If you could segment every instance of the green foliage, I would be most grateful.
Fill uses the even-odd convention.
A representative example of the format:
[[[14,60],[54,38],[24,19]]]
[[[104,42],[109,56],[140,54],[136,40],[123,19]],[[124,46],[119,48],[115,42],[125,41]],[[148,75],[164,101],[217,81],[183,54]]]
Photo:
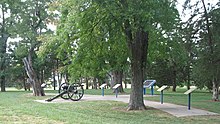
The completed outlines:
[[[147,73],[147,78],[149,79],[153,79],[157,80],[157,85],[160,86],[164,85],[168,85],[172,86],[174,82],[178,85],[185,85],[182,83],[186,82],[186,67],[188,63],[188,56],[186,51],[185,44],[182,38],[183,33],[181,31],[179,27],[182,26],[178,23],[175,23],[173,28],[175,28],[170,32],[166,32],[160,29],[156,29],[156,30],[150,33],[151,34],[149,46],[149,51],[148,55],[147,68],[148,72]]]
[[[6,82],[9,82],[10,87],[12,85],[23,84],[25,80],[26,76],[25,76],[22,58],[27,57],[31,50],[31,55],[34,69],[36,69],[38,76],[45,69],[49,69],[45,66],[45,62],[37,57],[35,52],[38,50],[40,43],[37,39],[37,37],[44,34],[48,34],[53,33],[49,30],[47,26],[50,22],[48,21],[51,20],[53,16],[49,16],[48,7],[52,0],[15,0],[17,1],[9,0],[0,1],[0,7],[4,12],[5,16],[0,15],[0,33],[1,35],[4,28],[4,34],[8,34],[9,38],[16,38],[7,46],[8,51],[6,52],[10,55],[7,55],[7,69],[5,73],[7,79]],[[49,71],[45,71],[44,77],[46,78],[48,77],[47,73],[51,73]],[[5,19],[2,23],[2,17],[5,17]]]
[[[153,0],[149,1],[127,1],[124,4],[123,1],[114,0],[106,1],[99,1],[77,0],[73,1],[65,0],[67,1],[62,1],[60,10],[62,17],[61,15],[60,23],[58,27],[57,35],[59,36],[60,41],[62,40],[58,55],[61,57],[65,56],[61,53],[65,53],[66,58],[73,58],[71,59],[66,59],[72,63],[68,68],[69,72],[73,77],[78,78],[84,76],[98,76],[102,77],[106,75],[106,73],[115,70],[127,70],[129,67],[129,63],[126,59],[130,57],[128,50],[126,37],[124,33],[124,24],[125,20],[129,20],[131,25],[131,30],[135,33],[139,28],[143,28],[151,34],[157,34],[157,32],[172,32],[174,28],[173,24],[177,22],[178,14],[177,10],[175,8],[175,1],[170,2],[166,1],[157,1]],[[151,43],[157,42],[152,40]]]
[[[15,52],[16,59],[17,58],[23,58],[27,56],[28,54],[28,48],[24,45],[20,44],[22,45],[20,45],[16,48],[15,49],[14,53]]]
[[[13,37],[15,36],[13,31],[10,29],[14,28],[13,25],[16,22],[14,18],[13,18],[17,13],[17,12],[13,10],[16,10],[17,8],[17,4],[19,3],[18,1],[14,2],[11,0],[2,0],[4,1],[0,1],[0,75],[1,91],[5,91],[5,87],[7,80],[10,75],[8,72],[9,72],[9,61],[10,63],[9,55],[7,51],[7,45],[9,37]]]
[[[219,18],[220,14],[219,13],[219,9],[215,9],[215,10],[210,11],[209,16],[210,22],[210,26],[211,38],[212,44],[210,44],[209,38],[209,34],[207,34],[207,31],[206,27],[204,30],[204,26],[206,26],[206,23],[202,23],[200,26],[200,29],[203,30],[199,33],[200,39],[198,42],[197,46],[197,60],[194,68],[193,69],[194,74],[193,75],[195,79],[197,85],[202,88],[203,87],[205,86],[209,88],[210,90],[212,87],[212,80],[215,79],[216,79],[219,84],[219,73],[220,69],[219,62],[220,58],[219,53],[220,53],[219,48],[219,36],[220,32],[218,28],[220,27],[219,23]],[[211,51],[211,47],[213,48]]]

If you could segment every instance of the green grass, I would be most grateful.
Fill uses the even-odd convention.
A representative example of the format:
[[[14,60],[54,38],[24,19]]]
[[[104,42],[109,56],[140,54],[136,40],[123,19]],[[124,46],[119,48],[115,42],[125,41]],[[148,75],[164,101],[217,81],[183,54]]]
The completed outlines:
[[[211,100],[212,96],[212,94],[207,91],[203,90],[196,90],[191,93],[191,107],[197,108],[210,111],[212,112],[219,113],[220,115],[220,102],[215,102]],[[185,89],[177,89],[177,92],[171,92],[170,88],[169,90],[164,90],[164,102],[177,104],[182,105],[188,106],[188,95],[186,95],[183,93],[187,90]],[[156,90],[154,97],[145,97],[146,100],[158,101],[159,103],[160,99],[160,92],[157,92]]]
[[[36,97],[32,96],[31,92],[15,91],[10,91],[8,92],[0,92],[0,123],[5,124],[28,124],[32,123],[37,124],[75,124],[73,123],[82,124],[139,124],[148,123],[161,124],[159,123],[168,124],[192,124],[190,123],[202,124],[206,123],[213,124],[218,124],[220,121],[220,116],[204,116],[184,117],[178,118],[170,115],[162,111],[153,108],[149,108],[145,111],[126,111],[127,104],[121,102],[109,101],[85,101],[66,103],[55,103],[45,104],[36,102],[33,100],[46,99],[52,96]],[[216,107],[216,112],[220,113],[219,108],[220,104],[209,101],[209,93],[201,93],[199,92],[192,95],[192,99],[199,95],[202,99],[204,96],[204,104],[208,104],[207,107],[202,109],[212,110],[212,108]],[[183,105],[185,101],[180,102],[176,98],[180,96],[180,100],[186,98],[186,96],[182,96],[180,91],[176,95],[170,92],[166,92],[164,100],[168,102],[168,98],[172,99],[175,98],[172,102],[177,102]],[[85,93],[97,95],[101,95],[101,90],[86,90]],[[193,102],[193,106],[195,106],[195,103],[198,104],[198,108],[204,107],[203,103],[198,101],[196,103],[196,98]],[[153,97],[148,97],[145,99],[158,100],[159,96]],[[106,95],[115,94],[110,90],[105,90]],[[56,91],[45,91],[52,93]],[[130,92],[129,90],[125,92]]]

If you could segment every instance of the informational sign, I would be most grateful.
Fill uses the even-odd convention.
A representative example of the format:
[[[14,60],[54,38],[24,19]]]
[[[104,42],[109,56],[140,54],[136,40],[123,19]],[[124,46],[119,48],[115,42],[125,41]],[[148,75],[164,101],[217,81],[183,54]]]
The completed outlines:
[[[105,87],[107,84],[105,83],[100,86],[101,89]]]
[[[116,84],[113,88],[113,89],[117,89],[120,85],[121,87],[121,84]]]
[[[197,88],[195,87],[192,88],[191,86],[191,88],[184,93],[184,94],[188,95],[188,110],[192,109],[191,108],[191,93]]]
[[[169,86],[166,85],[164,85],[157,90],[158,91],[160,92],[160,99],[162,105],[163,103],[163,91]]]
[[[164,85],[157,90],[158,91],[160,92],[164,90],[169,86],[166,85]]]
[[[184,93],[185,94],[187,95],[194,91],[196,88],[196,87],[192,88],[191,88]]]
[[[152,86],[156,83],[156,80],[145,80],[143,84],[144,89],[145,88],[148,88]]]
[[[105,83],[100,86],[102,93],[101,93],[103,97],[104,95],[104,90],[107,84]]]

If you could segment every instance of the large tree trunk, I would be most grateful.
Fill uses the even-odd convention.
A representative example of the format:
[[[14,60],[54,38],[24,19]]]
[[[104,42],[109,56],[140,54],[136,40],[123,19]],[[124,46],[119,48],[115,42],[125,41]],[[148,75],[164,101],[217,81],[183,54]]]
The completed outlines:
[[[121,84],[121,85],[118,90],[118,92],[122,92],[120,93],[124,92],[122,84],[123,72],[124,71],[120,71],[117,70],[113,71],[112,72],[112,77],[111,75],[112,79],[112,83],[111,83],[113,86],[117,84]]]
[[[145,74],[144,72],[146,65],[147,50],[148,44],[148,33],[146,32],[142,29],[141,29],[135,33],[135,36],[133,41],[130,39],[132,39],[132,33],[127,30],[126,34],[127,36],[130,40],[128,40],[128,45],[131,52],[131,67],[132,75],[131,90],[130,99],[129,103],[128,110],[142,110],[146,109],[143,98],[143,90],[144,74]]]
[[[45,96],[45,94],[43,88],[42,89],[40,81],[37,79],[37,76],[32,66],[32,63],[31,54],[29,53],[28,57],[23,59],[23,61],[25,68],[27,74],[29,78],[30,83],[31,82],[33,90],[33,95],[36,96]]]

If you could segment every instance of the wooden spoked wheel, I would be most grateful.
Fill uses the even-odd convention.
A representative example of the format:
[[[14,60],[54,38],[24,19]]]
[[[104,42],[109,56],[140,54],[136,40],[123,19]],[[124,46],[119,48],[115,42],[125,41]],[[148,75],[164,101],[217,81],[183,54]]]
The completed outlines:
[[[59,94],[63,92],[66,92],[68,89],[69,85],[66,83],[62,83],[59,88],[59,92],[58,90]],[[60,97],[66,100],[70,99],[69,98],[68,93],[66,93],[60,96]]]
[[[71,100],[76,101],[80,100],[83,96],[84,92],[83,85],[77,83],[69,85],[68,90],[68,96]]]

